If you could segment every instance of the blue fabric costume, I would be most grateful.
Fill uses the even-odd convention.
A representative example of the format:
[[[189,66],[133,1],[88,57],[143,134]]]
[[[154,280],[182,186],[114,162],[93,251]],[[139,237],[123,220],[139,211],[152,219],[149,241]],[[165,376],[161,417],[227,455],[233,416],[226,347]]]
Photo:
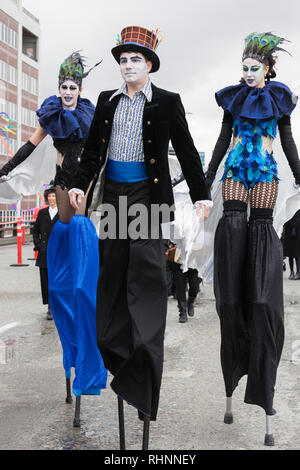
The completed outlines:
[[[94,226],[89,219],[81,215],[72,216],[69,224],[58,221],[55,225],[48,243],[49,302],[60,338],[63,350],[63,362],[66,378],[71,378],[71,368],[75,367],[75,379],[73,383],[73,392],[75,396],[86,395],[99,395],[101,389],[106,388],[107,374],[96,342],[96,298],[99,264],[98,237]],[[76,109],[72,111],[63,108],[61,98],[52,96],[45,100],[37,113],[40,125],[53,139],[54,145],[64,157],[62,167],[57,167],[56,183],[63,188],[67,187],[73,172],[78,164],[78,160],[90,127],[95,108],[89,100],[79,98]]]
[[[273,156],[273,152],[269,153],[262,145],[262,137],[276,138],[277,121],[285,115],[289,117],[296,105],[294,96],[288,87],[282,83],[274,81],[268,83],[262,88],[251,88],[246,83],[227,87],[216,93],[216,101],[224,110],[230,113],[234,120],[233,125],[233,136],[239,139],[235,147],[229,154],[225,164],[224,174],[222,179],[231,178],[235,181],[243,182],[247,189],[253,188],[257,182],[271,182],[274,178],[278,183],[277,164]]]

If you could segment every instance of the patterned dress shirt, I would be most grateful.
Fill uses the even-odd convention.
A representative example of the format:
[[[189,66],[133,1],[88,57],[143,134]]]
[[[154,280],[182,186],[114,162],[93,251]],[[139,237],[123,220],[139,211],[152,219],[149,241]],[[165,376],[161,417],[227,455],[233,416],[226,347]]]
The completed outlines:
[[[115,112],[108,150],[108,158],[116,161],[125,162],[144,162],[143,137],[143,131],[142,127],[143,121],[143,113],[146,99],[149,103],[152,99],[152,94],[151,81],[149,80],[139,91],[134,94],[132,99],[128,96],[125,83],[111,96],[110,101],[116,96],[120,94],[122,95]]]

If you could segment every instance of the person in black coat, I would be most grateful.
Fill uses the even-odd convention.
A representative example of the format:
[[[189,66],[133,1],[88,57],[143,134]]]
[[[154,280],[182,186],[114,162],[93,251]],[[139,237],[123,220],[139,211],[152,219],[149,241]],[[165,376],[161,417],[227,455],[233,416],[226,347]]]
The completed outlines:
[[[186,323],[188,320],[188,316],[193,317],[194,315],[194,303],[200,290],[201,277],[199,278],[197,269],[188,268],[187,272],[183,272],[181,268],[180,257],[176,261],[176,245],[169,240],[167,251],[165,252],[167,261],[167,270],[169,270],[172,275],[175,286],[175,293],[178,304],[179,316],[179,323]],[[186,294],[187,288],[188,286],[188,300]]]
[[[100,93],[88,139],[69,192],[71,205],[76,208],[93,180],[87,203],[92,219],[105,210],[102,204],[113,209],[121,226],[116,226],[116,237],[113,233],[102,237],[101,228],[104,224],[104,219],[100,227],[100,268],[97,301],[97,331],[98,345],[106,367],[115,376],[110,385],[119,398],[119,405],[123,406],[121,398],[137,408],[144,424],[156,419],[163,364],[163,344],[167,306],[167,294],[164,244],[157,224],[153,222],[152,210],[163,204],[168,210],[160,220],[168,221],[174,218],[174,199],[168,161],[168,147],[171,140],[190,190],[190,197],[197,206],[196,211],[207,218],[211,201],[200,159],[189,131],[183,106],[179,95],[156,87],[150,81],[149,73],[159,69],[159,59],[152,47],[160,41],[155,33],[140,27],[129,27],[123,29],[119,44],[111,50],[119,65],[124,82],[120,89]],[[130,232],[130,227],[137,217],[130,215],[131,209],[138,205],[145,209],[146,215],[141,225],[140,237],[134,238]],[[126,210],[122,203],[125,198],[128,204]],[[125,229],[125,237],[120,232],[120,227]],[[157,236],[152,235],[154,226]]]
[[[288,257],[289,261],[290,273],[289,280],[300,280],[300,210],[298,210],[292,218],[284,224],[282,237],[283,253],[284,257]],[[294,270],[294,259],[296,266],[296,273]]]
[[[48,281],[47,256],[47,247],[49,238],[53,228],[58,218],[58,212],[56,202],[56,192],[55,188],[50,188],[44,192],[44,198],[49,207],[44,208],[39,211],[33,230],[34,251],[38,251],[36,263],[40,270],[40,276],[42,299],[44,305],[48,305],[47,318],[49,320],[53,320],[52,313],[49,304]]]

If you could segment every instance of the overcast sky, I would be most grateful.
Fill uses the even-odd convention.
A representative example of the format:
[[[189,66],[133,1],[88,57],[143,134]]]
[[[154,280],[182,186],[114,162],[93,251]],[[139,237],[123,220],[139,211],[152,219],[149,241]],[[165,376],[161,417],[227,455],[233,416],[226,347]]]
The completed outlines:
[[[103,1],[99,0],[72,0],[67,2],[60,0],[23,0],[23,6],[39,18],[42,32],[40,55],[41,70],[40,75],[41,100],[48,96],[57,92],[57,76],[60,63],[73,51],[81,49],[88,58],[88,65],[92,67],[101,57],[104,61],[99,67],[93,70],[88,78],[84,80],[84,96],[96,103],[99,92],[106,89],[118,88],[122,82],[118,66],[110,52],[115,43],[116,37],[124,26],[139,25],[152,29],[157,26],[161,28],[163,40],[157,51],[161,61],[161,69],[151,76],[153,83],[158,86],[181,94],[182,100],[186,110],[191,132],[198,150],[206,152],[206,159],[209,160],[219,132],[222,115],[222,111],[215,102],[214,93],[223,87],[238,83],[241,76],[241,56],[245,37],[252,32],[271,31],[292,41],[287,47],[292,56],[284,53],[278,53],[277,74],[276,79],[285,83],[300,96],[300,0],[274,0],[270,1],[254,0],[126,0]],[[297,145],[300,146],[300,103],[293,114],[293,127]]]

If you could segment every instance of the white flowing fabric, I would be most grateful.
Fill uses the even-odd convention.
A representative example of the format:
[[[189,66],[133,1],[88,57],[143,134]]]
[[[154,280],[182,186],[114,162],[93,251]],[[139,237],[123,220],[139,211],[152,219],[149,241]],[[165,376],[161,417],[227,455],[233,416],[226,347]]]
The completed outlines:
[[[222,176],[223,168],[223,160],[216,175],[215,183],[212,188],[212,198],[214,204],[207,219],[203,222],[198,218],[189,194],[189,190],[185,180],[178,184],[173,188],[175,203],[175,220],[168,227],[168,224],[162,224],[163,234],[164,238],[170,238],[177,246],[181,252],[181,267],[184,273],[190,268],[198,270],[199,275],[205,283],[211,284],[213,280],[213,247],[215,231],[219,220],[222,215],[223,209],[222,193],[220,180]],[[169,167],[172,180],[177,180],[182,171],[179,162],[175,155],[169,155]]]
[[[55,176],[57,153],[53,145],[52,137],[46,136],[27,159],[10,172],[5,182],[0,182],[0,203],[7,204],[16,202],[22,198],[22,196],[27,196],[37,194],[45,184],[49,184],[51,180],[53,180]]]
[[[275,208],[274,209],[274,227],[279,237],[281,236],[284,223],[291,219],[296,212],[300,209],[300,188],[295,186],[295,181],[287,160],[281,146],[279,138],[276,138],[273,144],[274,157],[278,164],[278,174],[280,181],[279,186],[279,190]]]
[[[184,273],[189,268],[197,269],[200,276],[205,284],[213,284],[213,252],[215,232],[219,221],[223,213],[222,184],[221,180],[224,169],[224,164],[228,154],[226,154],[220,165],[214,182],[212,188],[212,199],[214,204],[206,221],[200,222],[195,213],[192,202],[189,195],[189,190],[185,180],[174,187],[174,195],[176,211],[175,214],[175,220],[169,228],[167,224],[162,225],[164,238],[171,238],[181,251],[182,269]],[[280,179],[279,190],[276,206],[274,210],[274,226],[279,238],[281,235],[283,226],[285,222],[291,218],[300,207],[300,190],[294,184],[294,178],[282,149],[279,139],[277,138],[274,142],[273,148],[275,160],[278,162],[278,174]],[[181,168],[176,156],[169,155],[169,165],[172,180],[177,179],[181,173]]]

